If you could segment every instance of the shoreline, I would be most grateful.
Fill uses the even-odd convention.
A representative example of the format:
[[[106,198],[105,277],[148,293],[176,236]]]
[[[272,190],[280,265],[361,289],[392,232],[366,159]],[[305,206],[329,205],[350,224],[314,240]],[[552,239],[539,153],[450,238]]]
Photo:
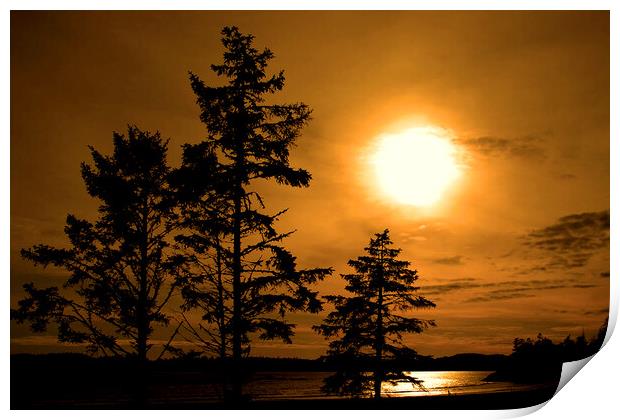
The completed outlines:
[[[524,408],[540,404],[552,398],[558,384],[552,384],[535,390],[473,394],[439,395],[403,397],[384,397],[379,401],[369,398],[318,398],[296,399],[262,400],[254,400],[239,404],[234,404],[218,402],[174,401],[151,401],[144,405],[139,407],[128,401],[83,402],[73,401],[41,401],[30,404],[11,403],[11,410],[30,409],[41,410],[50,409],[61,409],[65,410],[80,409],[143,409],[206,410],[214,409],[247,410],[334,410],[372,409],[386,410],[395,409],[402,410],[435,409],[457,410],[464,409],[491,410]]]

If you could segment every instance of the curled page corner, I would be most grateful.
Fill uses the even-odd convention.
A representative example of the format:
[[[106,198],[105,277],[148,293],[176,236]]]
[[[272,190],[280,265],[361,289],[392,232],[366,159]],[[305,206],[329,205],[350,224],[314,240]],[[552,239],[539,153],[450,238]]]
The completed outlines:
[[[539,410],[547,404],[550,401],[548,400],[539,404],[527,407],[511,409],[494,411],[495,418],[510,419],[527,416]]]
[[[533,413],[539,410],[547,404],[592,358],[595,355],[575,361],[563,363],[562,367],[561,376],[554,394],[550,399],[539,404],[533,406],[516,409],[504,410],[503,415],[499,416],[502,418],[513,418],[525,416]]]
[[[594,356],[594,355],[585,358],[577,361],[567,362],[563,363],[562,367],[561,376],[556,390],[554,396],[584,367]]]
[[[550,399],[539,404],[533,406],[516,409],[505,410],[500,417],[503,418],[511,418],[522,417],[533,413],[539,410],[547,404],[591,359],[595,355],[575,361],[563,363],[562,367],[561,376],[554,394]]]

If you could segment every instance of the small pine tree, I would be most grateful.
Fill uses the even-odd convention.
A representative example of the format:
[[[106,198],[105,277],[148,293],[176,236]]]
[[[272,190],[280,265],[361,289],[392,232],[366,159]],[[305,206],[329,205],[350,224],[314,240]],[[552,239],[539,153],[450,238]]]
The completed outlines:
[[[420,381],[403,373],[402,363],[415,359],[416,352],[403,344],[403,333],[420,333],[428,327],[435,325],[434,321],[424,320],[405,316],[408,310],[436,307],[433,302],[417,294],[419,288],[414,285],[418,277],[417,271],[409,268],[410,262],[397,259],[401,249],[392,248],[388,229],[372,237],[369,246],[365,248],[366,254],[348,262],[356,273],[341,275],[347,284],[345,288],[352,296],[346,297],[337,295],[324,297],[336,307],[315,330],[331,341],[327,358],[338,363],[339,369],[335,374],[327,378],[323,389],[328,393],[360,396],[372,394],[379,400],[383,382],[395,383],[406,380],[414,385],[421,385]]]

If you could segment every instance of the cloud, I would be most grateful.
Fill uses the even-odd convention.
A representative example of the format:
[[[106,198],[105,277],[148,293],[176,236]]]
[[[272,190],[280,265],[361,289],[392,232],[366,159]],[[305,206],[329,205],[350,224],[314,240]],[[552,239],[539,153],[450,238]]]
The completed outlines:
[[[546,153],[541,145],[542,139],[534,136],[526,136],[508,139],[499,137],[486,136],[477,138],[463,139],[456,139],[457,143],[466,147],[469,151],[490,157],[514,157],[530,159],[542,159],[546,158]]]
[[[431,220],[428,220],[416,227],[411,228],[408,230],[397,232],[398,238],[398,243],[407,243],[412,241],[419,242],[426,241],[430,238],[437,237],[435,236],[447,233],[445,223]]]
[[[450,279],[440,284],[436,284],[427,286],[422,286],[421,290],[425,293],[431,295],[443,294],[448,293],[459,290],[475,288],[482,287],[482,283],[477,283],[474,278],[461,278],[459,279]]]
[[[605,307],[607,308],[601,308],[603,309],[585,311],[584,310],[583,315],[595,315],[608,314],[609,312],[609,308]]]
[[[513,299],[520,298],[533,297],[536,295],[520,292],[510,292],[498,291],[494,291],[483,295],[474,297],[464,301],[468,303],[483,302],[488,302],[492,301]]]
[[[583,289],[597,287],[593,284],[553,284],[534,286],[525,284],[524,287],[505,288],[501,288],[484,293],[466,300],[464,302],[468,303],[477,302],[488,302],[492,301],[514,299],[519,298],[536,297],[535,291],[560,289],[569,288],[576,288]]]
[[[563,173],[556,176],[559,177],[557,178],[564,180],[573,180],[577,178],[578,177],[574,174],[568,173]]]
[[[609,234],[610,218],[609,209],[599,212],[582,213],[565,216],[559,219],[558,222],[550,226],[530,232],[526,244],[542,249],[556,251],[567,251],[597,249],[607,245],[609,241]]]
[[[421,235],[417,235],[409,233],[403,233],[401,234],[400,235],[400,240],[398,240],[402,243],[408,243],[413,241],[418,242],[422,242],[427,240],[428,238],[425,236]]]
[[[609,209],[598,212],[592,212],[568,215],[560,218],[557,222],[549,226],[531,231],[524,239],[523,244],[530,249],[542,251],[547,259],[546,265],[537,267],[547,270],[579,268],[585,266],[594,254],[609,247],[609,238],[610,218]]]
[[[460,265],[464,264],[463,260],[463,256],[457,255],[456,256],[441,258],[436,259],[432,260],[433,262],[437,264],[448,265]]]
[[[536,296],[536,292],[547,290],[551,290],[573,288],[577,288],[581,289],[597,287],[597,285],[588,283],[578,283],[573,280],[566,280],[561,279],[557,280],[529,280],[524,281],[514,280],[486,284],[486,287],[494,289],[483,294],[467,300],[464,302],[483,302],[499,300],[503,300]]]
[[[455,279],[447,279],[441,280],[439,284],[435,284],[427,286],[422,286],[421,291],[423,293],[436,298],[443,295],[458,291],[471,290],[475,289],[475,296],[468,295],[468,299],[464,300],[465,303],[478,302],[486,302],[498,300],[504,300],[537,296],[539,291],[574,288],[583,289],[597,287],[598,285],[590,283],[582,283],[574,279],[550,279],[542,280],[538,279],[530,280],[509,280],[486,282],[472,278],[457,278]]]

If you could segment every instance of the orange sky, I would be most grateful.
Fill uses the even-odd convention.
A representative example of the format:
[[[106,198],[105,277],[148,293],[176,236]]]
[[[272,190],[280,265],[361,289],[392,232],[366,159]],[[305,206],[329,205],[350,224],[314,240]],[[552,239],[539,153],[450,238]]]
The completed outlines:
[[[395,243],[420,271],[422,291],[438,303],[437,309],[419,314],[437,321],[439,327],[411,339],[411,345],[424,354],[445,355],[461,352],[510,353],[512,338],[543,333],[555,339],[583,331],[592,335],[605,318],[609,296],[608,210],[609,206],[609,13],[601,12],[11,12],[11,288],[13,305],[23,282],[35,280],[46,286],[63,274],[36,269],[19,258],[19,249],[38,242],[63,245],[63,224],[67,212],[93,218],[98,204],[87,196],[79,175],[79,163],[88,159],[88,144],[109,152],[112,130],[123,131],[129,122],[171,138],[170,161],[178,164],[181,143],[199,141],[205,134],[187,78],[188,69],[214,83],[208,64],[220,61],[219,29],[231,24],[255,35],[257,46],[269,46],[276,54],[270,70],[284,69],[287,81],[278,101],[304,101],[314,109],[313,118],[292,153],[292,162],[314,174],[310,189],[297,190],[278,186],[260,186],[270,209],[290,208],[278,227],[298,229],[287,243],[305,266],[333,266],[338,274],[346,271],[346,261],[360,254],[371,234],[389,228]],[[378,134],[422,124],[440,127],[452,133],[454,142],[465,151],[463,175],[454,189],[432,209],[422,210],[388,201],[376,191],[374,176],[364,162]],[[255,354],[316,357],[324,352],[327,345],[310,328],[321,316],[301,315],[291,317],[299,323],[294,344],[254,343]],[[52,336],[34,336],[24,328],[12,325],[12,351],[62,351]],[[341,291],[343,284],[337,274],[322,283],[321,292]]]

